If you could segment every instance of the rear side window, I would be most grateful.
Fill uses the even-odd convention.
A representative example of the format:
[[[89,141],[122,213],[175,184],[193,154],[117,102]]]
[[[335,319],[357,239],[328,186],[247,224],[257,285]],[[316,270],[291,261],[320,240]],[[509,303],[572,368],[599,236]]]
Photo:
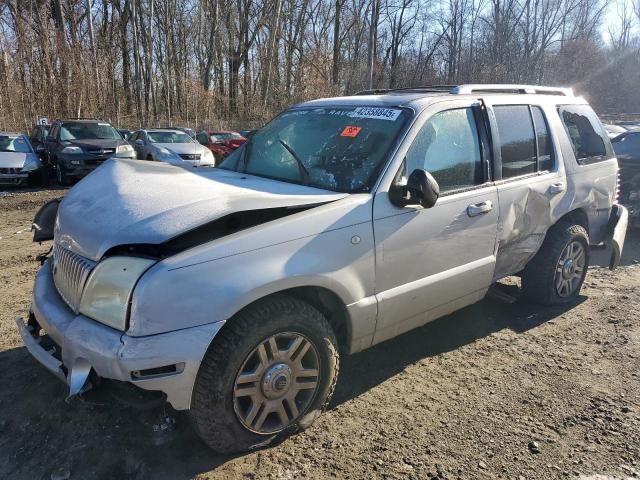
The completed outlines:
[[[551,171],[553,168],[553,150],[550,136],[548,126],[541,108],[537,106],[532,106],[531,111],[536,134],[536,143],[538,158],[538,171]]]
[[[567,105],[559,107],[558,111],[572,144],[577,162],[583,165],[605,160],[609,158],[606,147],[607,137],[596,115],[591,108],[586,105]]]
[[[502,178],[510,178],[537,172],[536,146],[533,122],[528,105],[505,105],[494,107],[495,114],[497,122],[502,162]]]

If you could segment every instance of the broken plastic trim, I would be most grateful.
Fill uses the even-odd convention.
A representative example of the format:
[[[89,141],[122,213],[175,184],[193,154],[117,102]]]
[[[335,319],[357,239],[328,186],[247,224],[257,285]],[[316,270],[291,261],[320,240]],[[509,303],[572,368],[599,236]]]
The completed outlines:
[[[118,254],[134,254],[145,255],[160,259],[166,258],[205,243],[263,224],[323,205],[329,202],[311,204],[250,210],[235,212],[219,218],[178,235],[160,244],[133,244],[116,246],[106,252],[104,257]]]
[[[31,230],[34,232],[33,237],[33,242],[39,242],[53,240],[55,221],[61,198],[51,200],[44,204],[36,214],[32,223]]]

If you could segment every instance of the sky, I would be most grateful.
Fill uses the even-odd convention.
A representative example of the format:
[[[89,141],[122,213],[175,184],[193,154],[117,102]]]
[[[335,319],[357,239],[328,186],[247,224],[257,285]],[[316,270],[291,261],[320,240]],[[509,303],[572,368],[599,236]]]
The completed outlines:
[[[607,1],[607,9],[604,18],[603,24],[601,28],[601,33],[605,40],[609,41],[609,29],[614,31],[619,28],[620,22],[619,10],[625,6],[628,10],[629,14],[633,14],[633,0],[615,0],[613,1]],[[635,21],[635,25],[634,32],[640,32],[640,21],[636,16]]]

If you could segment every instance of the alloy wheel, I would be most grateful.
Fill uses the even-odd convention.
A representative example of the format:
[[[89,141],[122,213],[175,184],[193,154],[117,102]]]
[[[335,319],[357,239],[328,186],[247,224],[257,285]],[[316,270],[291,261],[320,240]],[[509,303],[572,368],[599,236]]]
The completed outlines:
[[[555,277],[555,286],[557,294],[561,297],[565,298],[574,294],[579,287],[582,279],[586,263],[586,252],[584,246],[581,242],[574,240],[567,245],[563,250],[557,263]]]
[[[246,358],[235,379],[233,397],[235,413],[244,427],[255,433],[268,434],[279,432],[292,424],[305,413],[317,392],[320,376],[320,362],[318,352],[309,339],[299,333],[285,332],[271,336],[260,343]]]

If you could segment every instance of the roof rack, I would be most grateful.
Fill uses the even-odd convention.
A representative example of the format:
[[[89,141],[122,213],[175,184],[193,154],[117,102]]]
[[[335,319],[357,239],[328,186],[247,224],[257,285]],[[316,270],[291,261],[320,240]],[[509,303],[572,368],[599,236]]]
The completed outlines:
[[[535,85],[508,84],[463,84],[456,87],[450,92],[456,94],[485,93],[539,94],[569,96],[574,96],[572,89],[570,88],[539,86]]]
[[[461,85],[436,85],[407,87],[391,89],[370,89],[357,92],[355,95],[377,95],[389,93],[447,93],[460,95],[464,94],[479,93],[497,93],[520,94],[540,94],[566,96],[574,96],[572,88],[552,87],[530,85],[508,84],[463,84]]]

